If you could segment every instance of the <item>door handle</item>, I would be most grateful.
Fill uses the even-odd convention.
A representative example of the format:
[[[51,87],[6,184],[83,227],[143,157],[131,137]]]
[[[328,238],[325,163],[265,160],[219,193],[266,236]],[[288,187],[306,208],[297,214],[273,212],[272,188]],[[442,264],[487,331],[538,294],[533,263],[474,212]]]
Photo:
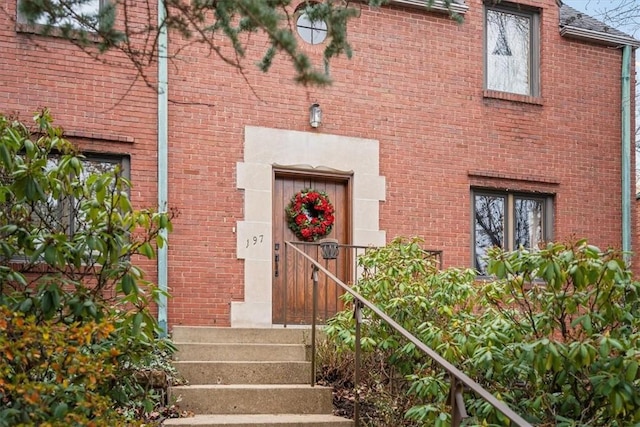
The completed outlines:
[[[278,252],[279,250],[279,243],[275,243],[275,254],[274,258],[275,264],[274,275],[275,277],[279,277],[279,265],[280,257]]]

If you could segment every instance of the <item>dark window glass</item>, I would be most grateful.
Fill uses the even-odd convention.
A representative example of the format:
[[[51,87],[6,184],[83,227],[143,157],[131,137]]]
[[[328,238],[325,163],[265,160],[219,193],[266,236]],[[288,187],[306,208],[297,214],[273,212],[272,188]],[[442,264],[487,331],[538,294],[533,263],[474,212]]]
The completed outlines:
[[[552,200],[550,196],[530,195],[520,193],[516,194],[508,192],[492,192],[473,191],[474,210],[473,247],[473,260],[474,266],[480,275],[486,273],[487,262],[486,258],[488,250],[493,247],[498,247],[507,250],[515,250],[521,247],[535,249],[546,240],[551,239],[551,209]]]
[[[504,216],[505,208],[505,198],[501,196],[479,194],[475,196],[474,206],[475,226],[475,268],[481,272],[485,272],[486,264],[485,258],[487,249],[495,246],[500,247],[504,247],[504,234],[505,220]]]

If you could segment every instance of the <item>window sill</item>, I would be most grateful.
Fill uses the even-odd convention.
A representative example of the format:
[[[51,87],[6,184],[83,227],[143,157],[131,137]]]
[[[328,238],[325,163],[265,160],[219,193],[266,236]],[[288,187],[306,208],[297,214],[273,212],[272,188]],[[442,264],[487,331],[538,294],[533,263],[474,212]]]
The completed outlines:
[[[510,181],[537,184],[543,184],[555,186],[560,185],[560,180],[554,176],[544,175],[536,175],[530,174],[525,176],[485,170],[468,170],[468,176],[473,180],[474,178],[481,179],[506,180]]]
[[[104,134],[84,131],[78,130],[65,130],[63,136],[81,139],[99,140],[103,141],[114,142],[128,143],[130,144],[135,143],[135,138],[131,136],[120,135],[112,134]]]
[[[464,2],[459,2],[453,1],[447,6],[446,2],[442,0],[434,0],[432,4],[428,5],[424,0],[391,0],[389,3],[403,6],[416,7],[427,10],[448,13],[456,13],[462,15],[466,14],[469,8]]]
[[[535,96],[523,95],[505,92],[492,90],[483,90],[483,98],[498,99],[515,102],[537,105],[543,105],[543,100],[540,96]]]
[[[90,31],[71,30],[65,34],[62,28],[38,24],[33,24],[17,22],[14,30],[18,33],[34,34],[58,38],[64,38],[74,40],[85,40],[89,42],[98,42],[99,38],[97,34]]]

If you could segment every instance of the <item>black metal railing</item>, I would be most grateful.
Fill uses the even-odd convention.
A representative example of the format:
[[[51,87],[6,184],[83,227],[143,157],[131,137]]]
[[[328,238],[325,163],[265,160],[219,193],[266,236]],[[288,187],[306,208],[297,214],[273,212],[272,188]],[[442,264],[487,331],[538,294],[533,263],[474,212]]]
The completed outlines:
[[[529,423],[485,389],[405,329],[372,303],[353,290],[334,274],[291,242],[285,242],[286,247],[297,253],[309,262],[311,267],[312,292],[311,341],[311,387],[315,386],[316,364],[317,293],[319,277],[318,273],[322,272],[332,283],[353,296],[354,304],[354,317],[356,322],[355,353],[355,366],[354,387],[357,392],[360,378],[362,310],[365,306],[413,344],[447,372],[450,383],[450,400],[452,427],[459,427],[464,419],[468,417],[465,407],[463,395],[463,389],[473,392],[491,405],[509,419],[514,426],[531,427]],[[356,427],[359,427],[359,400],[356,393],[356,398],[354,404],[354,420]]]
[[[332,246],[335,245],[337,252],[333,254],[323,253],[323,244],[312,242],[285,242],[283,268],[281,273],[283,280],[283,291],[281,295],[281,304],[283,308],[282,323],[285,327],[289,324],[311,324],[311,298],[303,304],[294,302],[295,297],[308,288],[307,283],[311,274],[312,267],[306,260],[303,255],[310,257],[320,263],[327,270],[344,283],[352,285],[357,284],[360,276],[357,261],[359,256],[374,248],[370,246],[340,244],[335,241],[331,241]],[[319,279],[321,285],[320,296],[315,320],[324,322],[342,309],[340,297],[342,289],[331,284],[328,276],[323,275]],[[425,255],[434,258],[438,267],[442,267],[443,257],[442,250],[425,250]],[[295,251],[290,250],[290,246],[294,246],[299,250]]]

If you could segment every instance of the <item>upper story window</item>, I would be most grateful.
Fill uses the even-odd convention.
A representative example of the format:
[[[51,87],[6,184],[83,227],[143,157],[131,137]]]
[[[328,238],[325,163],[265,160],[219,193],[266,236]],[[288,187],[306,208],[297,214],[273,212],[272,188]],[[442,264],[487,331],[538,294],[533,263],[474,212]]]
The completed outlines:
[[[307,43],[314,45],[323,43],[327,37],[328,33],[328,24],[323,20],[317,20],[311,19],[305,10],[305,2],[297,9],[298,15],[296,22],[296,28],[299,36]]]
[[[107,5],[109,0],[89,0],[75,1],[71,4],[65,3],[58,0],[50,0],[44,3],[44,8],[35,6],[33,0],[19,0],[18,15],[18,22],[23,23],[41,25],[48,25],[56,27],[70,27],[73,29],[80,29],[91,31],[97,28],[99,23],[100,13],[105,11]],[[45,11],[38,16],[34,16],[34,11],[36,7]],[[36,18],[32,21],[28,20],[30,15]]]
[[[539,96],[539,13],[524,8],[500,6],[486,6],[485,11],[485,43],[484,47],[485,65],[485,89],[522,95],[533,96]]]
[[[551,240],[552,228],[553,199],[549,196],[526,193],[517,193],[473,190],[473,227],[474,245],[473,249],[474,267],[480,274],[485,274],[487,265],[486,254],[488,249],[495,246],[508,250],[515,250],[521,247],[528,248],[537,248],[541,242]]]

